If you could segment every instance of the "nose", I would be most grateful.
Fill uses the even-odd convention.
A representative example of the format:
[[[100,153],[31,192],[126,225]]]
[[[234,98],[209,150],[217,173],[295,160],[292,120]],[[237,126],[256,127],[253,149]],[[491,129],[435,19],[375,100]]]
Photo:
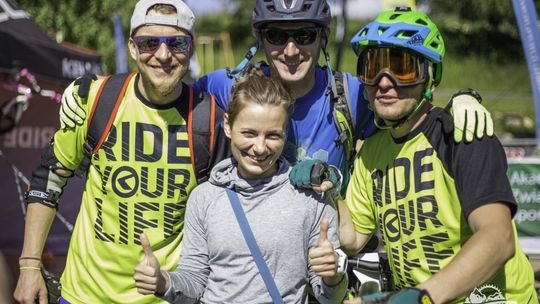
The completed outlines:
[[[159,47],[155,52],[154,55],[157,59],[161,61],[165,61],[169,59],[172,55],[172,54],[165,43],[161,43]]]
[[[291,37],[286,43],[285,47],[284,48],[284,55],[289,56],[293,56],[298,55],[300,51],[296,44]]]
[[[386,75],[382,75],[378,83],[378,86],[383,89],[387,89],[395,86],[393,82],[390,78],[390,77]]]
[[[266,153],[267,149],[266,141],[264,137],[261,136],[256,138],[253,144],[253,150],[254,154],[259,155]]]

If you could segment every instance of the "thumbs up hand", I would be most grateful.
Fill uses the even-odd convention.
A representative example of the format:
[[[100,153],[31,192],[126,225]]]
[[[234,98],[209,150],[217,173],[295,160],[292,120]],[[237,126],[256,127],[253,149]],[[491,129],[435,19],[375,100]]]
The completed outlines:
[[[333,244],[328,240],[328,236],[329,220],[326,218],[321,221],[320,226],[320,233],[318,242],[316,247],[309,250],[309,261],[315,274],[324,278],[329,278],[333,277],[337,275],[337,267],[338,257],[334,250]]]
[[[138,292],[144,295],[151,294],[164,294],[168,288],[169,284],[168,280],[168,276],[161,271],[159,262],[152,250],[148,238],[143,232],[140,236],[140,241],[144,254],[144,258],[135,269],[134,278],[136,287]]]

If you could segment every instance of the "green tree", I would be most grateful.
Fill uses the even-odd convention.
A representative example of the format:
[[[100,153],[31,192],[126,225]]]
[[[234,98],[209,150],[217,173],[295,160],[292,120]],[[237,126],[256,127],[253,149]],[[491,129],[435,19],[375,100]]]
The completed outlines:
[[[109,0],[64,0],[60,1],[40,0],[18,0],[20,7],[29,13],[40,27],[49,33],[63,36],[63,40],[88,48],[98,50],[102,55],[102,61],[105,68],[108,73],[115,73],[115,45],[113,25],[113,17],[115,13],[120,16],[126,39],[129,29],[130,17],[135,4],[136,0],[111,1]]]
[[[431,11],[430,15],[444,35],[446,41],[452,42],[446,45],[447,49],[454,54],[465,55],[475,54],[494,61],[512,62],[523,58],[523,49],[514,11],[511,0],[504,1],[500,0],[485,0],[479,1],[457,0],[419,0],[418,3],[429,5]],[[535,0],[537,14],[540,8],[540,0]]]

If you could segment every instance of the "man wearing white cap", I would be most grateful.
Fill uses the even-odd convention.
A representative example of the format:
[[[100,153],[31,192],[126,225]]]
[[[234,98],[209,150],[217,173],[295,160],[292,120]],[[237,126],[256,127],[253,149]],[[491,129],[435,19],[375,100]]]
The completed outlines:
[[[137,3],[131,19],[129,50],[138,67],[138,73],[131,74],[123,81],[125,93],[119,97],[110,122],[111,128],[102,146],[91,157],[86,172],[85,189],[70,244],[65,269],[61,277],[62,291],[61,303],[160,303],[159,299],[152,295],[143,296],[137,292],[133,278],[134,269],[143,257],[138,236],[143,232],[148,236],[153,249],[164,268],[173,271],[178,263],[182,233],[185,203],[190,192],[197,184],[200,176],[194,165],[198,157],[193,154],[192,141],[191,106],[203,100],[214,103],[210,96],[190,88],[181,81],[188,69],[189,60],[193,53],[193,35],[194,15],[188,6],[180,0],[142,0]],[[28,206],[23,250],[20,259],[20,276],[14,296],[20,303],[47,303],[47,289],[40,273],[42,252],[63,188],[85,155],[84,145],[92,118],[86,118],[82,126],[57,131],[34,174],[26,198]],[[102,78],[91,83],[87,101],[81,103],[87,112],[99,117],[101,101],[102,83],[111,81]],[[210,136],[210,141],[221,147],[222,142],[212,141],[220,136]],[[219,123],[210,133],[219,132]],[[214,155],[217,162],[221,156]]]

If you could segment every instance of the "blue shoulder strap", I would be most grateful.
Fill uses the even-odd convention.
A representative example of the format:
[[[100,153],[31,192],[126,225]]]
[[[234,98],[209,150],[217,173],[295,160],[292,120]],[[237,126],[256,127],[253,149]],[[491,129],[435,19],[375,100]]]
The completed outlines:
[[[284,302],[265,262],[260,251],[242,207],[236,193],[229,189],[225,189],[230,202],[243,235],[252,255],[267,288],[273,300],[274,304],[283,304]]]

